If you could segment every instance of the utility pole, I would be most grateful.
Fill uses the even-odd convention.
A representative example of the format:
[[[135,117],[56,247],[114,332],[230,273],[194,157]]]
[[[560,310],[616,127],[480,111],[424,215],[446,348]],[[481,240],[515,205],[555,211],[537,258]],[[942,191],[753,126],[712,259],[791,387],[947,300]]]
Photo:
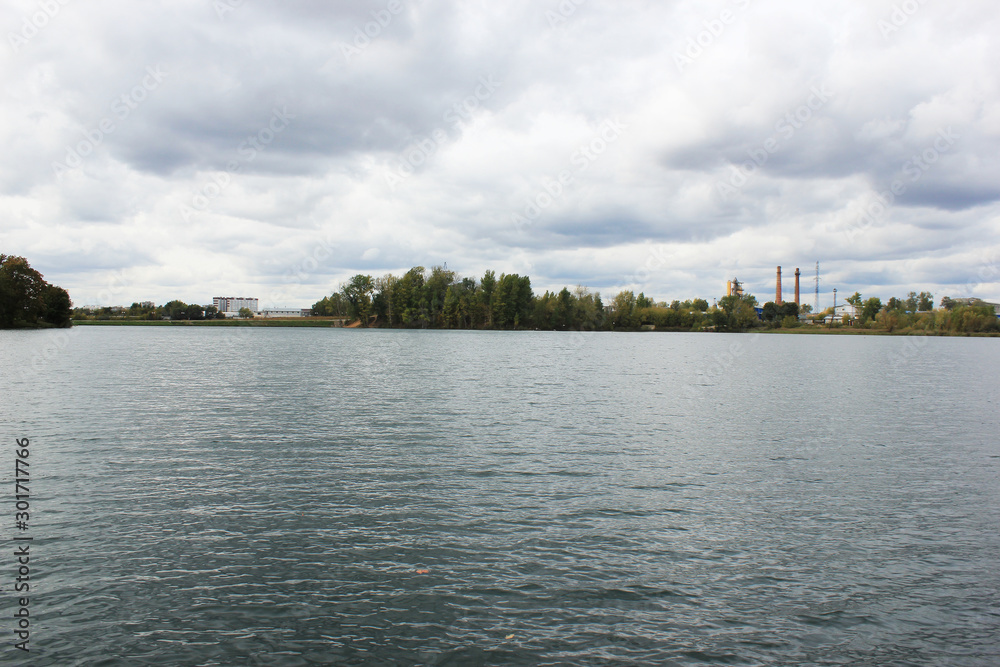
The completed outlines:
[[[818,314],[819,310],[818,304],[819,294],[819,263],[817,260],[816,264],[815,285],[814,309],[814,313]]]

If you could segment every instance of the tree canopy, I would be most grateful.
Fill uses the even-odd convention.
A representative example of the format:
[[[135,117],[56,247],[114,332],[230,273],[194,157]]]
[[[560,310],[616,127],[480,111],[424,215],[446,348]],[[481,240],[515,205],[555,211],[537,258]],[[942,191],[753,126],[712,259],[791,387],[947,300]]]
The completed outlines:
[[[33,269],[24,257],[0,254],[0,328],[70,327],[71,323],[72,304],[68,292],[60,287],[49,284],[37,270]]]

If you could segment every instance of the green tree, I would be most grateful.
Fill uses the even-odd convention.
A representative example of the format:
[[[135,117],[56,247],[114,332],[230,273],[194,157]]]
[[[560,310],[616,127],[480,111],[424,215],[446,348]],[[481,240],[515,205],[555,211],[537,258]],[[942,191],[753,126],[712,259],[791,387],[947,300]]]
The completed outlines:
[[[925,291],[919,292],[918,299],[917,310],[922,311],[929,311],[933,310],[933,295]]]
[[[371,275],[356,274],[342,289],[344,297],[350,305],[350,315],[359,319],[362,327],[368,327],[372,306],[372,295],[375,286]]]
[[[605,314],[603,305],[599,292],[591,293],[587,288],[578,285],[574,291],[576,310],[576,320],[573,324],[574,328],[591,331],[604,327]]]
[[[392,274],[386,274],[383,276],[375,279],[375,295],[373,298],[373,309],[376,315],[380,317],[380,322],[384,322],[388,326],[393,326],[398,323],[393,306],[393,293],[396,286],[400,279]]]
[[[43,309],[42,320],[51,325],[62,328],[71,326],[72,304],[68,292],[60,287],[46,284],[42,292]]]
[[[637,328],[640,324],[640,319],[637,310],[637,299],[631,290],[622,290],[612,299],[611,306],[610,321],[612,328],[619,329],[632,329]]]
[[[492,319],[494,328],[518,328],[530,325],[534,299],[530,284],[530,278],[516,274],[502,274],[496,284],[491,305]]]
[[[862,322],[870,321],[874,321],[877,317],[882,308],[882,303],[878,297],[871,297],[864,301],[861,310],[861,318]]]
[[[424,275],[424,267],[419,266],[412,268],[395,283],[391,295],[391,306],[398,325],[406,327],[426,327],[428,323],[426,308],[423,301],[425,280]]]
[[[247,307],[241,307],[238,312],[238,316],[243,319],[249,319],[254,317],[253,311]]]
[[[163,311],[170,320],[181,320],[186,319],[188,306],[187,304],[179,300],[173,300],[163,305]]]
[[[496,280],[495,273],[491,270],[487,270],[480,282],[480,289],[481,293],[480,304],[484,325],[489,328],[493,326],[492,309],[493,296],[496,288]]]
[[[565,286],[559,293],[555,300],[552,324],[554,328],[561,330],[566,330],[572,327],[576,319],[576,307],[573,296]]]
[[[766,302],[762,308],[762,318],[764,322],[773,323],[778,318],[779,314],[777,305],[773,302]]]
[[[758,325],[759,321],[756,311],[757,301],[752,294],[734,294],[719,299],[719,307],[712,318],[718,330],[737,332],[743,332]]]
[[[786,326],[783,321],[787,318],[794,318],[797,323],[799,312],[799,305],[792,301],[788,302],[784,302],[778,309],[778,313],[782,320],[782,326]]]
[[[863,308],[863,300],[861,295],[859,292],[855,292],[852,296],[846,298],[846,302],[854,307],[855,313],[861,313]]]
[[[45,310],[44,291],[47,284],[40,273],[31,267],[25,258],[0,254],[0,327],[7,328],[18,326],[36,326]]]

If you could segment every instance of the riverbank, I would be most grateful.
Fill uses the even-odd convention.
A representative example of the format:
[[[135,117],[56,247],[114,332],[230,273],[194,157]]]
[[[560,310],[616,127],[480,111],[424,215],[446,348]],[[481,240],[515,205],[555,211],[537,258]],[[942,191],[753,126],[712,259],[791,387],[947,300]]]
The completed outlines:
[[[329,327],[342,328],[344,320],[340,318],[330,318],[314,317],[312,318],[275,318],[211,320],[74,320],[72,325],[91,326],[194,326],[217,327]]]
[[[802,327],[766,329],[752,329],[752,333],[779,334],[827,335],[898,336],[962,337],[1000,337],[1000,333],[984,332],[946,332],[906,329],[898,329],[890,332],[884,329],[870,329],[840,326],[833,328],[823,325],[806,325]]]
[[[244,320],[239,319],[187,321],[183,320],[74,320],[73,325],[90,326],[169,326],[234,327],[292,327],[361,328],[356,326],[345,325],[346,320],[342,318],[311,317],[309,318],[276,318]],[[823,325],[805,325],[800,327],[771,329],[763,328],[750,329],[747,333],[811,335],[910,336],[957,337],[1000,337],[1000,333],[941,332],[920,330],[898,329],[890,332],[883,329],[868,329],[842,326],[830,327]],[[691,333],[691,330],[675,329],[657,329],[650,332],[683,333]]]

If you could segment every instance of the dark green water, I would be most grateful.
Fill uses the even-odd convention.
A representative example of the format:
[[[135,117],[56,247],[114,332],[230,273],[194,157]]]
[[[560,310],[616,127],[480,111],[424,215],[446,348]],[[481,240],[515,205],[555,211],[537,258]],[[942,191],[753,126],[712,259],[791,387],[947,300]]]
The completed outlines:
[[[5,446],[0,575],[6,610],[0,620],[1,664],[64,665],[480,665],[626,665],[994,665],[1000,652],[1000,340],[846,337],[365,331],[326,329],[136,328],[77,328],[68,333],[0,332],[1,439]],[[14,650],[13,449],[18,437],[31,438],[31,654]]]

